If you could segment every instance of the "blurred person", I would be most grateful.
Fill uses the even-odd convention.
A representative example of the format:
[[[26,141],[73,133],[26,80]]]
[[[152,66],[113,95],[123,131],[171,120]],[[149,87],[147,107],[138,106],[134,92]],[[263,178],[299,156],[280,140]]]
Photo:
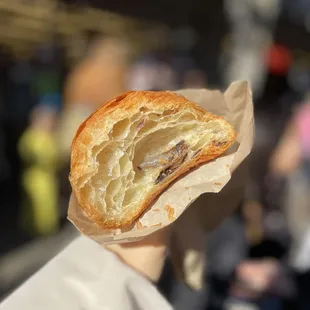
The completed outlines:
[[[75,67],[69,75],[66,82],[64,92],[64,106],[59,124],[59,128],[58,132],[60,140],[59,147],[61,159],[64,164],[69,162],[71,143],[79,124],[102,104],[127,90],[126,81],[129,63],[128,61],[129,53],[129,46],[122,40],[111,37],[95,37],[89,46],[86,57]]]
[[[299,290],[299,309],[310,309],[310,298],[308,294],[308,289],[310,285],[310,199],[309,195],[310,177],[310,111],[309,94],[302,105],[295,112],[288,123],[270,161],[270,182],[276,178],[285,179],[287,185],[285,193],[283,193],[283,205],[289,228],[292,238],[292,246],[290,250],[289,262],[291,266],[295,271],[297,275],[297,282]]]
[[[284,130],[284,133],[276,148],[270,161],[270,169],[271,173],[281,176],[289,176],[302,165],[305,169],[305,172],[308,176],[308,167],[310,159],[310,142],[309,138],[310,120],[310,111],[309,96],[305,103],[296,111]]]
[[[29,125],[21,136],[18,145],[18,150],[24,166],[22,173],[22,187],[24,192],[24,196],[21,215],[21,220],[23,228],[31,235],[45,235],[55,232],[59,227],[58,184],[57,178],[58,160],[58,149],[55,138],[55,130],[57,122],[58,113],[61,107],[61,98],[62,66],[63,66],[61,49],[52,41],[40,45],[35,54],[32,65],[32,90],[36,103],[32,109],[30,116]]]
[[[22,225],[31,235],[43,235],[52,233],[56,231],[58,227],[59,218],[58,213],[58,187],[56,175],[57,167],[57,145],[54,136],[54,130],[56,121],[57,113],[51,106],[41,104],[33,109],[31,117],[30,125],[22,136],[19,142],[19,151],[24,164],[24,169],[22,175],[22,185],[25,195],[21,217]]]
[[[128,47],[125,42],[119,39],[111,37],[103,37],[99,36],[94,38],[89,47],[85,58],[72,70],[67,79],[64,94],[65,108],[69,108],[73,106],[85,105],[91,110],[97,109],[101,104],[118,95],[126,89],[126,81],[125,76],[129,65],[128,60],[129,52]]]

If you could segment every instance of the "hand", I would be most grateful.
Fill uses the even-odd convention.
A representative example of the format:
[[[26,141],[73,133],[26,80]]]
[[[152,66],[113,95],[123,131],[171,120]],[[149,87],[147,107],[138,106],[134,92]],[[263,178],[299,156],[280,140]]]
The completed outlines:
[[[164,264],[169,236],[169,228],[165,228],[156,232],[141,240],[136,242],[127,243],[110,245],[106,246],[107,249],[113,252],[125,263],[134,269],[138,272],[152,281],[157,281],[159,278]]]

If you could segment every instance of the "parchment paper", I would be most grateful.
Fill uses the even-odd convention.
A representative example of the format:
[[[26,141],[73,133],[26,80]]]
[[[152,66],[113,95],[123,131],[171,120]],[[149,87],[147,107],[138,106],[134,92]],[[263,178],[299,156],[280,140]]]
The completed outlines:
[[[76,227],[80,232],[101,244],[119,243],[136,241],[174,222],[188,207],[193,202],[201,195],[205,193],[217,193],[221,191],[231,178],[232,174],[248,155],[251,151],[253,139],[253,115],[252,96],[248,82],[233,82],[224,93],[203,89],[195,90],[187,89],[176,92],[197,103],[206,110],[215,114],[223,117],[232,124],[237,132],[236,142],[234,144],[225,155],[196,169],[179,180],[163,193],[151,208],[145,212],[135,225],[128,230],[121,230],[107,231],[103,230],[90,220],[82,210],[73,204],[68,211],[68,218]]]

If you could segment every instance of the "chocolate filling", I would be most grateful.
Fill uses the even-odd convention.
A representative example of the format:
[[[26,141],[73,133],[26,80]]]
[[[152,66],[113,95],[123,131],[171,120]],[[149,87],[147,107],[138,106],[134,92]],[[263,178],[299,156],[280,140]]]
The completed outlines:
[[[219,141],[214,140],[214,141],[211,142],[213,143],[215,147],[220,147],[226,144],[228,142],[226,141],[221,141],[223,142]]]
[[[167,177],[179,168],[183,163],[187,155],[187,153],[182,156],[184,157],[178,158],[180,159],[176,162],[172,164],[172,165],[161,171],[159,175],[155,181],[155,184],[157,184],[164,180]]]
[[[143,170],[151,169],[154,168],[163,167],[164,170],[168,168],[170,166],[177,162],[187,154],[189,146],[184,142],[186,141],[182,140],[172,148],[169,150],[163,153],[148,157],[138,166],[138,169]]]
[[[189,146],[182,140],[172,148],[165,152],[148,158],[141,164],[138,167],[139,170],[145,170],[154,168],[163,167],[157,178],[154,184],[158,184],[180,167],[184,161],[187,155]]]

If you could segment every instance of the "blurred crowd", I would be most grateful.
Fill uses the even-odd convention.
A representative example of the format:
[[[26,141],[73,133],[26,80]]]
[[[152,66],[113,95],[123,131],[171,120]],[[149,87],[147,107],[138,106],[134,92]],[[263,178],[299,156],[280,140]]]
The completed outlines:
[[[219,83],[209,82],[209,72],[199,62],[195,48],[195,37],[192,28],[173,33],[170,44],[135,54],[127,41],[113,36],[92,33],[86,36],[86,48],[74,65],[66,63],[61,44],[56,40],[51,40],[39,46],[31,56],[14,58],[6,47],[0,45],[0,189],[2,215],[0,221],[0,255],[4,255],[13,249],[38,237],[57,234],[67,224],[66,215],[70,189],[68,181],[71,142],[80,123],[106,101],[128,90],[175,90],[181,88],[225,87],[231,80],[246,78],[252,83],[253,88],[256,128],[255,140],[252,153],[249,158],[249,178],[243,199],[235,212],[208,236],[206,269],[204,273],[205,285],[201,291],[194,291],[183,284],[174,274],[169,257],[158,287],[176,309],[261,309],[265,310],[300,309],[310,309],[310,195],[310,69],[295,60],[289,49],[281,45],[272,43],[273,32],[279,12],[276,1],[270,1],[269,5],[250,5],[245,1],[226,1],[226,8],[234,43],[231,47],[226,47],[214,62],[219,62]],[[240,11],[240,3],[245,5]]]

